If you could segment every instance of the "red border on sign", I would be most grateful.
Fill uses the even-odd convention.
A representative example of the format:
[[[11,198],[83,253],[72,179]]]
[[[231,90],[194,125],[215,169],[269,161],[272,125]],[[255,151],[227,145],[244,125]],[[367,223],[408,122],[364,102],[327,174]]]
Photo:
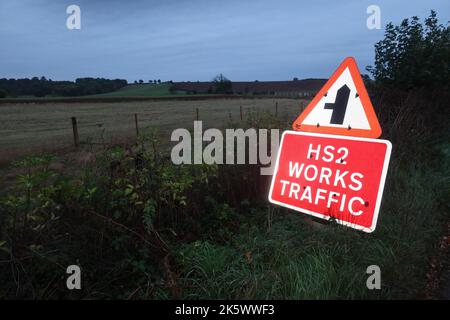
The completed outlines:
[[[296,131],[300,131],[321,133],[373,138],[377,138],[381,135],[382,131],[373,107],[356,63],[355,59],[352,57],[347,57],[341,64],[297,119],[293,122],[293,129]],[[324,126],[307,125],[302,123],[309,113],[314,109],[321,99],[338,78],[344,72],[347,67],[349,70],[359,96],[370,126],[370,130],[362,129],[353,129]]]
[[[287,134],[291,134],[303,136],[309,136],[349,140],[364,141],[385,144],[386,146],[386,152],[381,175],[373,216],[372,224],[369,228],[346,221],[334,219],[335,222],[355,229],[369,233],[373,232],[376,228],[383,192],[390,159],[392,147],[391,142],[387,140],[366,138],[362,137],[336,136],[338,135],[322,134],[305,132],[293,131],[285,131],[282,136],[271,183],[268,199],[271,203],[285,207],[326,220],[330,220],[331,217],[324,214],[299,207],[294,206],[272,199],[272,194],[279,166],[279,161],[283,146],[284,139]]]

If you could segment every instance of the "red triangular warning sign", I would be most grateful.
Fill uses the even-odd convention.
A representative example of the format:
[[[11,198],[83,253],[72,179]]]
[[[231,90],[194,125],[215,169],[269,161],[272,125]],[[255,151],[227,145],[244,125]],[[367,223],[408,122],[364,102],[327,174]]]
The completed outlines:
[[[293,130],[312,132],[362,137],[377,138],[381,135],[381,128],[364,84],[354,58],[348,57],[341,64],[297,119],[293,122]]]

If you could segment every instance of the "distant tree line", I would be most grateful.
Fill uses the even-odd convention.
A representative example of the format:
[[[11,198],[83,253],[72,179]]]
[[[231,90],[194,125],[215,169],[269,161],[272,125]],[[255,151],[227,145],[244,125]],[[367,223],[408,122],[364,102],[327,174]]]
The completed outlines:
[[[26,78],[22,79],[0,79],[0,98],[3,98],[7,96],[15,97],[22,96],[33,96],[37,97],[54,96],[63,96],[67,97],[76,96],[80,96],[98,94],[115,91],[127,85],[127,80],[117,79],[112,80],[101,78],[78,78],[75,82],[69,81],[53,81],[44,77],[34,77],[30,79]]]
[[[159,79],[157,80],[148,80],[148,83],[150,84],[154,83],[152,84],[160,84],[163,82]],[[141,80],[136,80],[135,79],[134,84],[143,84],[145,83],[144,80],[140,79]]]

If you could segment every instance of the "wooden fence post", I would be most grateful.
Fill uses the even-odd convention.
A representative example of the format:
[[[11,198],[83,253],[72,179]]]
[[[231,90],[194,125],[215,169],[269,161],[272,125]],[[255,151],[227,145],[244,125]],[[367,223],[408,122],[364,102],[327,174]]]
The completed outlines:
[[[139,133],[138,120],[138,116],[136,112],[134,115],[135,123],[136,137],[139,137]]]
[[[242,104],[240,107],[240,119],[242,122],[243,118],[243,115]]]
[[[275,109],[276,107],[275,113],[276,118],[278,115],[278,102],[276,102]]]
[[[196,120],[199,121],[199,110],[200,109],[196,108]]]
[[[79,146],[79,139],[77,125],[77,121],[76,117],[73,117],[71,118],[72,122],[73,132],[74,144],[77,149]]]

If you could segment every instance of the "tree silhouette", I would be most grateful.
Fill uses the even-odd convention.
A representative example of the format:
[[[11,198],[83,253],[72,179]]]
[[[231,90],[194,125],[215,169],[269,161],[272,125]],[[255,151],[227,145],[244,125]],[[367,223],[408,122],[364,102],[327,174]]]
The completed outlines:
[[[228,79],[222,74],[218,74],[213,80],[216,94],[217,93],[225,93],[227,94],[232,93],[232,82]]]
[[[438,23],[437,14],[432,10],[430,16],[424,20],[424,24],[420,23],[419,18],[415,16],[409,19],[404,19],[399,26],[394,26],[391,22],[386,25],[384,39],[375,44],[375,65],[366,68],[374,77],[377,84],[405,89],[423,87],[448,86],[450,82],[450,27]]]

